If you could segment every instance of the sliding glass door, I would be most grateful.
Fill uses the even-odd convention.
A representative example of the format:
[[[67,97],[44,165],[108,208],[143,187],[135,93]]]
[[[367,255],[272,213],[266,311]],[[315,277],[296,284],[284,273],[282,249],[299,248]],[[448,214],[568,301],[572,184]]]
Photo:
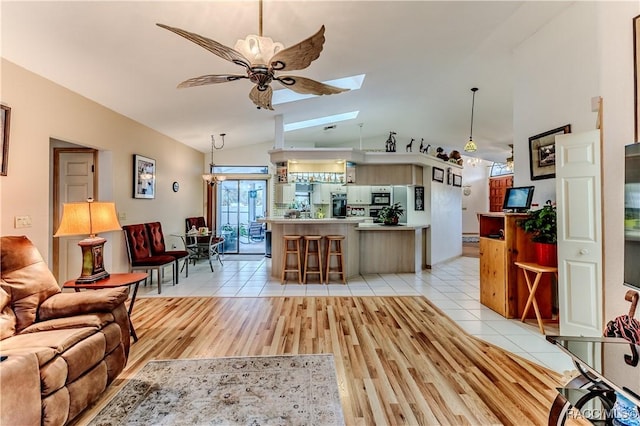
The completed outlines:
[[[255,254],[263,254],[265,250],[265,238],[264,225],[257,222],[258,218],[265,217],[267,202],[267,180],[245,180],[227,179],[217,185],[217,207],[216,216],[217,220],[216,229],[225,236],[224,253]]]

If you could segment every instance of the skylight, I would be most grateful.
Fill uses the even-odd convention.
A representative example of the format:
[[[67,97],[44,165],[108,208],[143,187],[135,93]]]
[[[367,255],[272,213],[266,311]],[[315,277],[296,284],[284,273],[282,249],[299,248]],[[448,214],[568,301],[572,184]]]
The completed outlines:
[[[272,105],[276,105],[296,101],[313,97],[317,97],[317,95],[309,94],[303,94],[297,93],[289,89],[277,89],[279,90],[274,90],[272,100]],[[322,83],[342,88],[347,88],[351,90],[357,90],[361,88],[366,74],[361,74],[359,75],[351,76],[333,80],[325,81]]]
[[[323,125],[333,123],[344,121],[356,118],[360,111],[353,111],[345,113],[322,117],[292,123],[284,124],[284,130],[285,132]]]

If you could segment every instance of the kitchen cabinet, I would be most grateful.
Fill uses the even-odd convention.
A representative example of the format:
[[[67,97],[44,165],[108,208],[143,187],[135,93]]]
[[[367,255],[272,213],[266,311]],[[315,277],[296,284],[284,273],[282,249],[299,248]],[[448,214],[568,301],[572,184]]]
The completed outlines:
[[[295,198],[295,184],[289,183],[287,184],[276,184],[274,192],[274,202],[278,204],[288,204],[294,202]]]
[[[371,187],[367,186],[347,186],[347,200],[348,204],[353,205],[369,205],[371,202]]]
[[[370,192],[373,193],[390,193],[391,191],[391,186],[371,186],[370,188]]]
[[[356,166],[357,182],[360,185],[423,185],[423,170],[421,166],[406,164],[365,164]]]
[[[341,193],[345,194],[347,190],[346,187],[340,184],[332,184],[322,183],[320,184],[314,184],[313,188],[312,197],[312,202],[315,204],[331,204],[331,193]]]

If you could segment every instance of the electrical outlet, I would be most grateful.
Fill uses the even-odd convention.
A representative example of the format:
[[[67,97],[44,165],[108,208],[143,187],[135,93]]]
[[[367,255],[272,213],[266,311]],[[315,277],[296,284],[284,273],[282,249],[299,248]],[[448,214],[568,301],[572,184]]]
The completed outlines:
[[[15,227],[16,229],[23,228],[27,228],[32,226],[32,223],[31,218],[28,214],[24,216],[15,216]]]

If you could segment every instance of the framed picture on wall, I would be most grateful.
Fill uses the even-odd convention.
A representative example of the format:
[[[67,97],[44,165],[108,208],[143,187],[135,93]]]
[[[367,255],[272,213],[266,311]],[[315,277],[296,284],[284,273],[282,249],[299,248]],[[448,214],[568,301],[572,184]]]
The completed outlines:
[[[461,187],[462,185],[462,176],[460,175],[454,174],[453,177],[453,186],[457,187]]]
[[[417,211],[424,211],[424,187],[422,186],[415,186],[414,189],[414,196],[415,206],[414,210]]]
[[[555,161],[556,157],[555,146],[555,136],[571,132],[571,127],[568,123],[567,125],[536,135],[529,138],[530,158],[530,166],[531,180],[538,180],[551,178],[555,178]]]
[[[0,154],[0,175],[5,176],[7,175],[8,165],[9,136],[10,122],[10,116],[11,108],[4,105],[0,105],[1,108],[0,113],[0,143],[2,144]]]
[[[151,199],[155,198],[156,180],[156,160],[140,155],[134,154],[133,181],[133,197],[143,199]]]
[[[444,170],[440,168],[436,167],[432,167],[432,180],[435,181],[442,183],[444,182]]]

